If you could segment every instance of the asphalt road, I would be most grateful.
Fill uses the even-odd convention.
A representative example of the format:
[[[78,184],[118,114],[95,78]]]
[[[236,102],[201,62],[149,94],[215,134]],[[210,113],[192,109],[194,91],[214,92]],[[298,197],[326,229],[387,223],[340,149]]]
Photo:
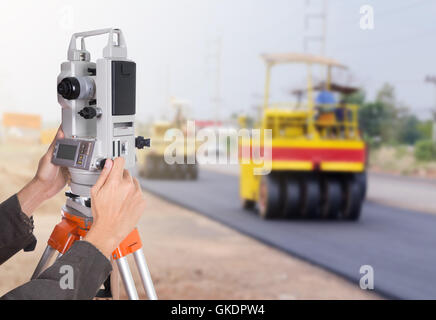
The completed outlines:
[[[436,215],[422,213],[390,207],[367,201],[365,205],[359,222],[329,221],[292,221],[287,220],[271,221],[262,220],[255,214],[241,209],[238,191],[238,177],[205,170],[202,170],[198,181],[169,181],[140,179],[143,188],[170,201],[200,213],[261,241],[347,278],[358,285],[361,276],[359,270],[362,265],[371,265],[374,270],[375,291],[389,298],[412,299],[436,299]]]

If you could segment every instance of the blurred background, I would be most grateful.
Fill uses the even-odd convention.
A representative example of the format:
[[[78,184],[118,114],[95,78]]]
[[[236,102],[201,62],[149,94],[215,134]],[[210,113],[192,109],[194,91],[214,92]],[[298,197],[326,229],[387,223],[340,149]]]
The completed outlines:
[[[121,28],[126,38],[129,58],[137,62],[137,110],[138,132],[152,138],[152,150],[138,153],[138,173],[150,206],[140,225],[152,274],[155,278],[158,295],[168,299],[236,298],[296,299],[401,298],[436,299],[435,245],[436,183],[432,180],[436,175],[436,44],[431,40],[436,34],[436,2],[429,0],[366,1],[354,0],[220,0],[64,1],[18,1],[0,3],[1,48],[0,52],[1,178],[5,182],[0,191],[3,200],[21,188],[33,175],[39,158],[45,151],[60,123],[60,112],[55,89],[61,62],[65,61],[71,33],[110,27]],[[311,168],[274,165],[270,178],[252,177],[237,165],[198,165],[181,167],[163,164],[164,134],[175,127],[186,131],[186,120],[194,120],[197,128],[217,132],[228,129],[267,127],[273,120],[277,146],[295,152],[295,140],[299,149],[310,148],[300,154]],[[40,208],[36,216],[36,231],[39,241],[36,252],[19,254],[3,266],[0,275],[0,295],[26,280],[33,270],[52,228],[57,222],[64,197],[60,195]],[[293,101],[297,103],[277,106],[265,102],[265,66],[273,65],[268,98],[272,101]],[[86,42],[93,60],[99,58],[107,38],[99,37]],[[372,266],[375,292],[363,289],[361,266]],[[351,164],[343,160],[328,164],[326,159],[343,158],[358,151],[360,158]],[[209,153],[219,154],[229,149],[228,142],[208,148]],[[196,151],[181,145],[182,153],[188,155]],[[324,214],[337,219],[317,219]],[[275,68],[282,61],[293,63]]]
[[[172,96],[189,100],[189,118],[206,120],[218,117],[223,121],[242,113],[255,116],[263,98],[264,65],[259,58],[259,54],[274,52],[304,52],[327,55],[349,66],[351,71],[346,75],[336,74],[339,78],[358,86],[363,92],[355,97],[362,105],[361,112],[363,129],[373,144],[395,144],[398,150],[383,149],[387,155],[397,151],[404,156],[412,154],[406,146],[413,146],[419,141],[420,151],[417,156],[426,160],[431,156],[425,146],[425,140],[431,139],[431,123],[436,105],[435,75],[431,68],[434,46],[430,40],[434,32],[431,18],[436,9],[431,1],[392,1],[372,2],[331,0],[325,4],[321,1],[275,1],[274,5],[266,1],[133,1],[121,7],[117,1],[71,1],[46,1],[42,4],[24,1],[2,4],[1,17],[4,47],[0,55],[1,61],[10,61],[0,65],[0,82],[1,112],[39,113],[44,128],[54,127],[59,123],[60,115],[53,90],[60,63],[66,59],[66,50],[71,34],[79,30],[88,30],[117,25],[124,30],[128,42],[129,56],[138,61],[138,120],[145,122],[162,119],[173,119],[174,109],[170,107],[169,100]],[[278,70],[272,94],[279,98],[288,96],[290,91],[305,84],[304,68],[294,67],[291,72]],[[362,30],[360,7],[368,4],[373,6],[376,16],[373,30]],[[88,43],[94,58],[98,57],[105,39],[101,37]],[[393,165],[386,169],[405,171],[420,170],[414,162],[412,167],[404,168]],[[33,89],[22,92],[24,79]],[[370,123],[369,118],[377,113],[377,121]]]

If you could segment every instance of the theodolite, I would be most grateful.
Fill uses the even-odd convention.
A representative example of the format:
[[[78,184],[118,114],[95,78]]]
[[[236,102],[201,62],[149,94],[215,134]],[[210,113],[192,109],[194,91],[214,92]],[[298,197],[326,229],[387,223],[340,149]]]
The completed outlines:
[[[62,211],[62,221],[55,228],[49,239],[47,247],[32,277],[36,278],[42,271],[57,250],[59,257],[64,254],[74,242],[83,238],[92,225],[92,218],[90,190],[97,180],[106,160],[121,157],[125,158],[125,169],[133,169],[136,162],[136,148],[150,147],[150,140],[141,136],[135,137],[136,91],[136,64],[127,58],[127,50],[124,36],[120,29],[110,28],[73,34],[68,49],[68,61],[61,64],[61,72],[57,79],[58,102],[62,107],[62,128],[65,138],[56,141],[51,163],[68,168],[71,178],[70,187],[72,191],[66,193],[67,199]],[[133,253],[144,287],[150,299],[157,299],[149,271],[143,253],[138,231],[135,229],[120,245],[111,256],[116,262],[127,293],[130,299],[139,299],[126,258],[128,254]],[[85,38],[108,34],[108,42],[103,51],[103,57],[92,63],[90,54],[86,49]],[[80,40],[80,49],[77,49],[77,40]]]

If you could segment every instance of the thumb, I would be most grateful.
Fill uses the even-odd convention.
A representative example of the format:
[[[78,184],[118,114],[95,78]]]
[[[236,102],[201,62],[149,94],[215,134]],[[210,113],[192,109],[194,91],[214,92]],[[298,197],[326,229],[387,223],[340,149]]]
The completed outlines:
[[[48,149],[46,154],[50,155],[50,158],[52,154],[53,154],[56,143],[56,142],[58,139],[62,139],[64,138],[64,134],[61,126],[60,126],[55,136]]]
[[[106,181],[111,171],[113,165],[113,161],[110,159],[106,159],[105,165],[98,179],[93,188],[94,190],[94,192],[98,192],[104,184]]]

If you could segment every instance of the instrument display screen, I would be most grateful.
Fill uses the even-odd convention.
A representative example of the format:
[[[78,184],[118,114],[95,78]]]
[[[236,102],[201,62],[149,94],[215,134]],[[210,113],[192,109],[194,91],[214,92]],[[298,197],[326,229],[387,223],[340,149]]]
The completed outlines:
[[[74,161],[76,154],[77,149],[77,145],[61,144],[59,144],[58,149],[56,156],[56,157],[61,159],[72,160]]]

